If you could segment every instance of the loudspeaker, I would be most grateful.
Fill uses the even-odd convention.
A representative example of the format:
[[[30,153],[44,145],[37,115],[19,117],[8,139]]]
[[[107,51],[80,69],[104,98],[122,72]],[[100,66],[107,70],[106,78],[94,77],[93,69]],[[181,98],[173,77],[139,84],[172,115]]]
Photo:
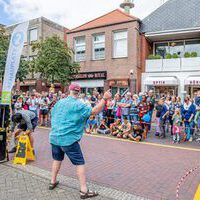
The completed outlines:
[[[9,105],[0,105],[0,163],[7,161],[8,161],[7,146],[7,131],[9,130],[10,120],[10,110]]]

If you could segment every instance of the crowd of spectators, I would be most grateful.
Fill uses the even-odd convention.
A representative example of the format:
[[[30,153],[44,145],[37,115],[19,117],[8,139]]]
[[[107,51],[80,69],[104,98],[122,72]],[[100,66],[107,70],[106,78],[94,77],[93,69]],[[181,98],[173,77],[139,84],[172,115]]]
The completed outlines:
[[[99,134],[109,134],[116,137],[138,141],[145,140],[150,133],[161,139],[168,137],[172,137],[172,143],[180,143],[181,139],[184,141],[191,141],[196,137],[200,143],[200,139],[198,137],[200,126],[200,91],[194,94],[192,99],[188,94],[182,101],[180,97],[167,95],[156,99],[152,90],[145,93],[131,94],[129,91],[122,96],[118,93],[114,95],[112,99],[106,102],[105,106],[97,116],[91,115],[87,121],[85,127],[85,132],[88,134],[98,133]],[[52,88],[47,92],[39,93],[35,90],[26,93],[16,90],[12,99],[12,106],[13,112],[24,109],[25,110],[29,110],[35,113],[38,117],[40,126],[50,126],[51,110],[59,99],[67,98],[67,93],[63,93],[60,91],[56,93]],[[92,94],[87,94],[81,93],[79,97],[82,102],[93,107],[102,99],[102,95],[98,93],[96,89],[94,89]]]

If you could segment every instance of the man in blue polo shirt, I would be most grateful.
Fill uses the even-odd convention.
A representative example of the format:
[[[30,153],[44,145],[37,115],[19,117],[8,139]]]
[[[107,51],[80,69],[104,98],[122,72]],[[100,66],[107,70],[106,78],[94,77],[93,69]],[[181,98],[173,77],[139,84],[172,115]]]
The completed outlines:
[[[85,122],[89,117],[92,114],[96,115],[101,111],[106,101],[112,97],[110,91],[107,91],[104,95],[102,100],[93,108],[89,106],[83,102],[79,99],[79,93],[81,89],[78,84],[71,84],[69,87],[70,95],[66,98],[59,101],[54,107],[52,111],[52,119],[51,123],[52,125],[52,129],[50,135],[50,142],[52,146],[52,155],[53,159],[52,172],[52,179],[48,189],[52,190],[60,183],[56,179],[61,166],[61,164],[64,158],[64,154],[66,154],[72,163],[72,164],[76,166],[77,174],[79,179],[80,185],[80,197],[83,199],[94,197],[98,195],[98,192],[88,190],[86,183],[85,170],[85,162],[79,143],[83,135]]]

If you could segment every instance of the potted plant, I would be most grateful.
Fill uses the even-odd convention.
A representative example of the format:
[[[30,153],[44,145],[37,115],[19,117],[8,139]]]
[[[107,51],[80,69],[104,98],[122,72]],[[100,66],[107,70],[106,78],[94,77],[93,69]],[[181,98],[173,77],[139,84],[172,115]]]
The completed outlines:
[[[160,55],[156,55],[150,54],[148,57],[148,59],[152,60],[155,59],[161,59],[161,56]]]
[[[169,53],[167,53],[165,57],[165,59],[171,59],[172,57],[173,56]]]
[[[172,56],[172,58],[177,59],[175,58],[179,58],[178,54],[174,53]]]
[[[197,52],[192,52],[191,55],[191,57],[198,57],[198,56]]]
[[[184,57],[186,58],[190,58],[191,56],[192,55],[188,52],[185,52]]]

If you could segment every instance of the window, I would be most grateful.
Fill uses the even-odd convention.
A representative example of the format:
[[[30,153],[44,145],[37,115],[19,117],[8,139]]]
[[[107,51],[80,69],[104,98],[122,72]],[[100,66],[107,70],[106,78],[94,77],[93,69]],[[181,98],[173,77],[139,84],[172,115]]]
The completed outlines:
[[[170,49],[169,50],[171,55],[176,54],[180,57],[183,57],[184,55],[184,42],[183,41],[181,42],[171,42],[169,43],[169,47]]]
[[[190,52],[188,53],[197,52],[198,56],[200,56],[200,40],[192,40],[190,41],[186,41],[185,44],[185,52]]]
[[[29,38],[30,42],[37,41],[38,39],[38,30],[37,29],[33,29],[29,31]]]
[[[155,44],[155,53],[156,55],[160,55],[161,57],[165,58],[166,54],[170,52],[169,51],[168,43],[157,43],[159,44]]]
[[[93,36],[93,59],[95,60],[104,59],[105,57],[105,35],[103,34],[100,34]]]
[[[170,55],[176,54],[180,57],[184,57],[184,54],[187,52],[191,53],[193,52],[197,52],[197,55],[200,56],[200,40],[185,40],[181,41],[172,41],[160,43],[155,43],[155,54],[158,55],[162,56],[164,59],[166,55],[168,53],[172,54]]]
[[[128,44],[127,40],[128,32],[126,31],[122,31],[118,32],[114,32],[114,39],[113,52],[113,56],[114,58],[127,57],[128,55]]]
[[[84,61],[85,59],[86,45],[85,41],[85,37],[83,36],[84,37],[79,37],[75,38],[75,61],[77,62]]]

